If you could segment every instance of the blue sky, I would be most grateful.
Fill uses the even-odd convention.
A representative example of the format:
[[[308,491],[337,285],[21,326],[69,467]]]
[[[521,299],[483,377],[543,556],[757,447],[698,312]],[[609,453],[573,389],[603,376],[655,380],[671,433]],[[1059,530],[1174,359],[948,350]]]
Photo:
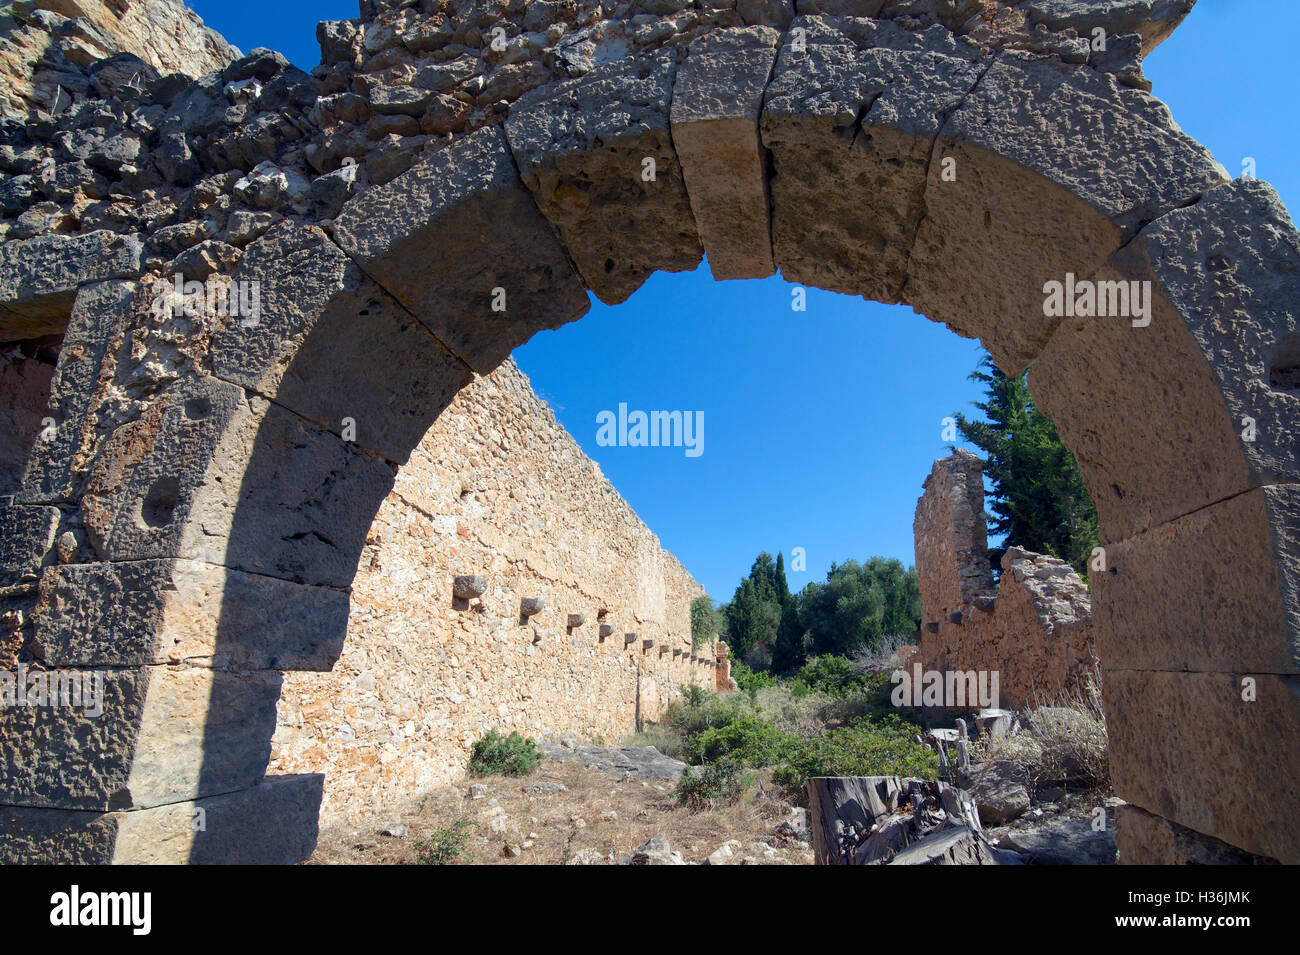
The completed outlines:
[[[806,313],[790,310],[790,286],[779,279],[714,283],[705,267],[691,274],[656,274],[627,302],[613,309],[596,303],[586,317],[557,331],[540,333],[514,356],[557,416],[661,540],[720,601],[728,599],[758,552],[805,548],[808,570],[788,574],[793,589],[823,578],[831,562],[880,554],[913,563],[912,514],[933,459],[945,453],[939,421],[957,409],[970,413],[980,390],[966,378],[981,356],[980,347],[907,310],[809,289]],[[1182,26],[1146,60],[1145,71],[1181,126],[1236,176],[1248,155],[1292,210],[1300,207],[1295,59],[1300,42],[1300,4],[1265,0],[1202,0]],[[280,51],[305,70],[319,61],[315,21],[357,16],[353,1],[261,3],[223,0],[191,4],[208,23],[245,51],[263,45]],[[599,447],[596,414],[617,409],[621,401],[630,409],[703,411],[703,455],[688,458],[681,448]]]

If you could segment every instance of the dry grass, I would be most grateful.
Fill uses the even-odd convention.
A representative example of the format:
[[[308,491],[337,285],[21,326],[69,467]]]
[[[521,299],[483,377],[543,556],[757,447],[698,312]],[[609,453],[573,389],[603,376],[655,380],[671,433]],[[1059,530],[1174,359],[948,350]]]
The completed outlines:
[[[880,643],[877,647],[865,646],[859,647],[849,655],[849,659],[858,673],[888,673],[900,667],[899,649],[915,640],[910,634],[896,634],[883,636]]]
[[[772,723],[777,730],[807,738],[819,736],[827,729],[828,723],[835,722],[843,702],[831,695],[820,691],[810,691],[802,696],[794,696],[787,686],[765,687],[757,691],[756,700],[760,715]]]
[[[1014,761],[1024,767],[1028,779],[1035,787],[1055,783],[1069,784],[1091,789],[1107,789],[1110,783],[1107,749],[1107,734],[1099,686],[1096,681],[1089,681],[1084,688],[1039,701],[1038,705],[1027,713],[1022,733],[983,741],[977,758],[984,760],[1002,759]]]
[[[758,788],[747,792],[736,804],[696,813],[677,804],[671,783],[615,779],[571,762],[547,760],[534,773],[516,779],[498,776],[469,780],[431,792],[400,818],[369,819],[358,825],[324,828],[310,864],[413,864],[418,861],[416,843],[461,819],[469,819],[469,838],[461,864],[563,864],[581,850],[595,850],[605,862],[611,852],[622,857],[661,832],[687,862],[700,862],[730,839],[744,844],[736,859],[751,854],[756,862],[774,862],[749,848],[758,841],[777,848],[785,862],[811,863],[811,850],[806,844],[775,836],[772,831],[789,813],[766,774],[759,773]],[[383,837],[379,828],[399,820],[409,831],[402,837]],[[471,799],[468,794],[473,783],[483,783],[492,789],[486,798]],[[565,791],[529,792],[533,786],[562,783]],[[507,854],[507,845],[522,849],[517,858]]]

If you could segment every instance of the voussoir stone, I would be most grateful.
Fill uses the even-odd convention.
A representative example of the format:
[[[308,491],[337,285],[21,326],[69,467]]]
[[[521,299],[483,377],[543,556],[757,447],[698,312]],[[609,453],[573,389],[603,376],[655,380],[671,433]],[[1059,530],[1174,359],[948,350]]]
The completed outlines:
[[[670,107],[676,68],[674,52],[664,49],[653,54],[627,58],[595,68],[583,77],[532,90],[513,103],[505,127],[520,173],[543,214],[557,229],[585,282],[601,301],[611,305],[623,302],[655,271],[687,271],[697,267],[703,254],[671,134]]]
[[[50,507],[23,505],[0,506],[0,587],[24,580],[35,581],[43,564],[52,559],[52,552],[60,515],[57,509]]]
[[[393,466],[351,447],[339,437],[233,385],[213,379],[197,379],[172,389],[141,417],[111,434],[89,473],[81,511],[90,542],[101,559],[116,560],[187,557],[307,584],[346,588],[351,582],[372,514],[393,485]]]
[[[427,157],[390,182],[363,192],[344,206],[333,227],[334,239],[377,283],[406,307],[448,348],[477,372],[487,374],[539,329],[558,327],[583,315],[589,307],[585,289],[547,223],[521,181],[500,128],[488,126]]]
[[[1300,798],[1300,677],[1268,674],[1106,670],[1104,701],[1109,742],[1108,754],[1115,791],[1123,799],[1179,825],[1286,864],[1300,863],[1300,832],[1259,807],[1293,807]],[[1246,677],[1253,679],[1253,700],[1243,699]]]
[[[147,560],[50,567],[42,577],[32,639],[33,652],[49,667],[128,666],[178,663],[236,669],[329,670],[338,658],[346,631],[349,600],[345,592],[329,588],[310,587],[192,560]]]
[[[1102,28],[1108,37],[1113,34],[1136,33],[1142,37],[1142,54],[1148,53],[1171,33],[1192,9],[1197,0],[1032,0],[1026,5],[1030,24],[1042,24],[1054,30],[1072,29],[1080,35],[1091,39],[1095,28]]]
[[[233,277],[234,282],[257,283],[261,307],[255,323],[241,317],[224,319],[213,335],[211,350],[214,375],[271,398],[338,435],[347,428],[351,443],[377,452],[396,463],[404,463],[438,415],[472,376],[468,368],[446,349],[430,332],[334,245],[320,229],[295,227],[286,222],[249,247]],[[377,380],[391,381],[392,387],[376,390],[371,383]],[[359,338],[370,345],[359,353],[355,346]],[[392,355],[402,355],[408,360],[393,362]]]
[[[78,235],[47,235],[0,244],[0,341],[22,339],[63,332],[67,325],[78,286],[84,283],[140,275],[144,248],[139,238],[105,231],[97,231]]]
[[[105,357],[115,343],[119,343],[135,300],[138,284],[131,280],[101,282],[82,286],[76,296],[51,385],[49,413],[55,424],[51,437],[35,442],[30,455],[19,500],[30,503],[67,501],[74,497],[87,462],[84,451],[95,416],[89,413],[96,395],[96,385]]]
[[[771,251],[769,204],[765,152],[759,139],[758,128],[764,93],[776,56],[780,32],[760,26],[710,32],[692,43],[685,63],[678,70],[672,96],[671,117],[672,136],[700,236],[713,277],[718,280],[765,277],[775,271]]]
[[[1080,464],[1109,540],[1122,539],[1253,487],[1300,482],[1300,447],[1293,424],[1300,416],[1300,377],[1289,369],[1300,368],[1300,328],[1294,303],[1300,295],[1300,237],[1271,187],[1258,181],[1241,179],[1209,190],[1197,203],[1158,218],[1095,275],[1097,282],[1149,282],[1149,324],[1136,328],[1128,318],[1066,318],[1030,373],[1036,399],[1057,424]],[[1113,427],[1096,428],[1098,419],[1113,422]]]
[[[1107,668],[1300,673],[1300,485],[1277,485],[1237,495],[1146,532],[1105,547],[1106,572],[1092,574],[1094,617],[1099,653]],[[1213,589],[1214,600],[1206,600],[1208,587]]]
[[[903,301],[967,337],[979,337],[1004,373],[1018,374],[1037,357],[1061,319],[1045,315],[1045,283],[1090,275],[1148,222],[1227,180],[1226,173],[1205,150],[1180,131],[1161,104],[1141,91],[1119,87],[1112,76],[1083,68],[1067,74],[1050,64],[1013,51],[1000,54],[941,130],[930,166],[923,219],[912,252]]]
[[[762,140],[772,155],[775,172],[772,180],[773,250],[777,266],[787,280],[892,303],[898,301],[907,273],[909,255],[922,215],[927,170],[933,143],[947,114],[960,104],[979,78],[978,49],[957,43],[946,29],[937,26],[918,34],[886,22],[801,16],[794,25],[804,32],[802,50],[787,34],[764,102]]]

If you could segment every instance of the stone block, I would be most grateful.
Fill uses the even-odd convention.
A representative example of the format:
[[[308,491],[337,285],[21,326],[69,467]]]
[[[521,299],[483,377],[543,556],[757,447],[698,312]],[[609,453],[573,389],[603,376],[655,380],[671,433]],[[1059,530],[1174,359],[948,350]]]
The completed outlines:
[[[112,859],[114,864],[291,865],[308,859],[315,849],[319,830],[318,816],[323,794],[323,776],[316,774],[269,776],[251,788],[183,803],[126,813],[114,813],[118,818],[118,835]],[[195,819],[200,820],[204,828],[195,832]]]
[[[613,305],[625,301],[654,271],[691,271],[698,265],[703,254],[671,134],[670,105],[676,69],[674,52],[665,50],[626,58],[597,67],[582,77],[529,91],[512,105],[505,129],[520,173],[543,214],[555,227],[587,285],[603,303]]]
[[[260,398],[249,399],[243,389],[210,378],[182,383],[152,405],[142,418],[118,429],[107,442],[88,477],[81,510],[90,541],[101,559],[116,560],[186,557],[306,584],[345,588],[350,585],[373,513],[392,487],[393,467],[353,449],[337,437]]]
[[[765,152],[759,139],[758,128],[764,93],[775,59],[780,33],[766,26],[714,31],[693,42],[685,62],[678,70],[672,96],[671,131],[698,230],[712,273],[715,280],[757,278],[774,274]]]
[[[488,583],[485,577],[474,575],[457,575],[453,581],[453,597],[457,599],[466,600],[481,596],[487,589]]]
[[[90,413],[105,357],[114,346],[122,341],[139,285],[132,281],[107,281],[81,286],[75,297],[51,387],[48,415],[54,419],[55,429],[51,439],[37,441],[32,448],[19,500],[28,503],[49,503],[67,501],[75,497],[87,462],[94,421]]]
[[[1168,36],[1192,9],[1196,0],[1031,0],[1026,6],[1029,25],[1042,24],[1055,31],[1070,29],[1082,36],[1091,38],[1093,30],[1099,27],[1108,35],[1136,33],[1142,37],[1142,52],[1144,56]]]
[[[240,669],[330,670],[341,652],[347,628],[349,598],[345,591],[298,584],[192,560],[146,560],[51,567],[42,578],[33,634],[34,653],[49,667],[109,667],[174,664]]]
[[[42,565],[50,561],[60,514],[57,508],[23,505],[0,506],[0,586],[7,586],[24,581],[33,582],[38,578]]]
[[[1067,74],[1017,53],[1004,53],[989,67],[972,93],[948,116],[936,142],[924,198],[925,214],[913,246],[904,301],[965,337],[979,337],[1004,373],[1018,375],[1040,352],[1061,319],[1044,315],[1045,283],[1090,276],[1145,224],[1227,180],[1226,171],[1174,124],[1166,108],[1142,92],[1117,86],[1112,76],[1087,70]]]
[[[1196,204],[1160,217],[1095,275],[1098,281],[1150,283],[1150,324],[1140,328],[1121,318],[1066,318],[1030,373],[1034,395],[1075,453],[1099,512],[1105,540],[1124,539],[1253,487],[1300,482],[1300,447],[1293,424],[1300,410],[1300,338],[1294,301],[1300,294],[1300,238],[1272,189],[1259,181],[1239,180],[1210,190]]]
[[[1269,861],[1212,838],[1182,827],[1133,805],[1123,804],[1115,809],[1115,837],[1119,865],[1248,865],[1265,863]]]
[[[138,276],[141,272],[144,247],[138,236],[125,236],[102,230],[78,235],[45,235],[23,240],[14,240],[0,244],[0,341],[10,341],[61,333],[66,328],[78,287],[82,284],[110,279]]]
[[[0,862],[7,865],[198,864],[282,865],[304,861],[314,850],[318,833],[317,817],[322,794],[322,781],[319,775],[274,776],[251,788],[197,800],[126,812],[99,812],[20,807],[0,808]]]
[[[1091,574],[1099,655],[1108,669],[1300,673],[1300,485],[1278,485],[1237,495],[1131,538],[1105,547],[1106,572]]]
[[[1293,808],[1300,799],[1300,678],[1267,674],[1107,670],[1103,697],[1109,740],[1109,760],[1116,795],[1183,827],[1286,864],[1300,863],[1300,831],[1292,824]],[[1243,701],[1243,677],[1255,680],[1254,701]]]
[[[891,303],[898,302],[908,270],[908,259],[924,210],[923,200],[932,145],[947,113],[958,107],[980,75],[976,48],[960,45],[941,26],[916,34],[888,22],[801,17],[794,24],[805,32],[806,50],[799,51],[786,36],[764,103],[761,139],[772,155],[775,173],[771,181],[774,258],[785,280]]]
[[[336,241],[374,280],[407,308],[451,351],[479,373],[488,373],[540,328],[556,328],[585,314],[589,304],[582,283],[520,178],[500,128],[483,128],[428,156],[391,182],[365,191],[345,205],[332,230]]]
[[[284,224],[248,247],[232,279],[256,284],[260,291],[260,309],[256,325],[234,317],[225,320],[214,334],[211,349],[213,374],[270,398],[338,435],[347,431],[350,440],[401,465],[457,391],[470,380],[471,374],[427,329],[355,265],[320,230]],[[358,350],[357,340],[364,340],[368,346]]]
[[[0,708],[0,805],[99,810],[145,807],[254,786],[262,776],[268,761],[280,682],[280,673],[229,674],[203,669],[134,668],[102,670],[102,713],[96,716],[92,708],[60,706],[17,706]]]

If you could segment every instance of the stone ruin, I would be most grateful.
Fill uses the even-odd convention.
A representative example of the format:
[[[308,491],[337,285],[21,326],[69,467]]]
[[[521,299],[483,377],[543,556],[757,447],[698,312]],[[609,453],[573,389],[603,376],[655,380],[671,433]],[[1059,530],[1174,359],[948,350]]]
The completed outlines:
[[[1241,855],[1300,863],[1300,462],[1296,442],[1300,237],[1274,191],[1260,180],[1232,179],[1150,93],[1140,62],[1190,12],[1192,0],[680,0],[525,2],[518,0],[361,0],[358,18],[319,26],[323,62],[308,75],[266,49],[238,57],[167,3],[196,60],[169,63],[126,24],[147,4],[23,0],[6,7],[0,65],[8,74],[0,141],[0,336],[16,349],[18,393],[50,373],[48,409],[17,393],[0,411],[40,428],[0,516],[0,610],[6,648],[45,667],[108,673],[107,711],[95,723],[70,710],[0,710],[0,853],[6,858],[295,860],[311,850],[320,801],[319,774],[266,774],[286,676],[331,670],[349,632],[350,598],[374,520],[421,440],[459,394],[537,331],[580,318],[590,298],[621,303],[654,271],[694,269],[705,252],[717,279],[768,276],[910,307],[985,345],[1006,374],[1032,367],[1032,391],[1075,455],[1098,511],[1107,569],[1093,580],[1092,632],[1103,667],[1114,787],[1129,804],[1116,822],[1122,859],[1152,862]],[[1149,321],[1044,314],[1044,286],[1081,277],[1117,305],[1125,282],[1150,283]],[[321,621],[311,634],[262,626],[268,609]],[[186,660],[174,662],[161,621],[185,621]],[[632,627],[629,651],[672,660]],[[196,806],[223,824],[191,831]]]
[[[922,612],[919,644],[902,665],[920,664],[923,670],[997,671],[1001,705],[1011,708],[1057,703],[1062,695],[1086,695],[1101,682],[1092,633],[1092,611],[1087,586],[1070,565],[1059,559],[1011,547],[1002,555],[1000,584],[995,587],[988,554],[981,461],[972,454],[961,450],[935,462],[917,505],[914,530]]]

